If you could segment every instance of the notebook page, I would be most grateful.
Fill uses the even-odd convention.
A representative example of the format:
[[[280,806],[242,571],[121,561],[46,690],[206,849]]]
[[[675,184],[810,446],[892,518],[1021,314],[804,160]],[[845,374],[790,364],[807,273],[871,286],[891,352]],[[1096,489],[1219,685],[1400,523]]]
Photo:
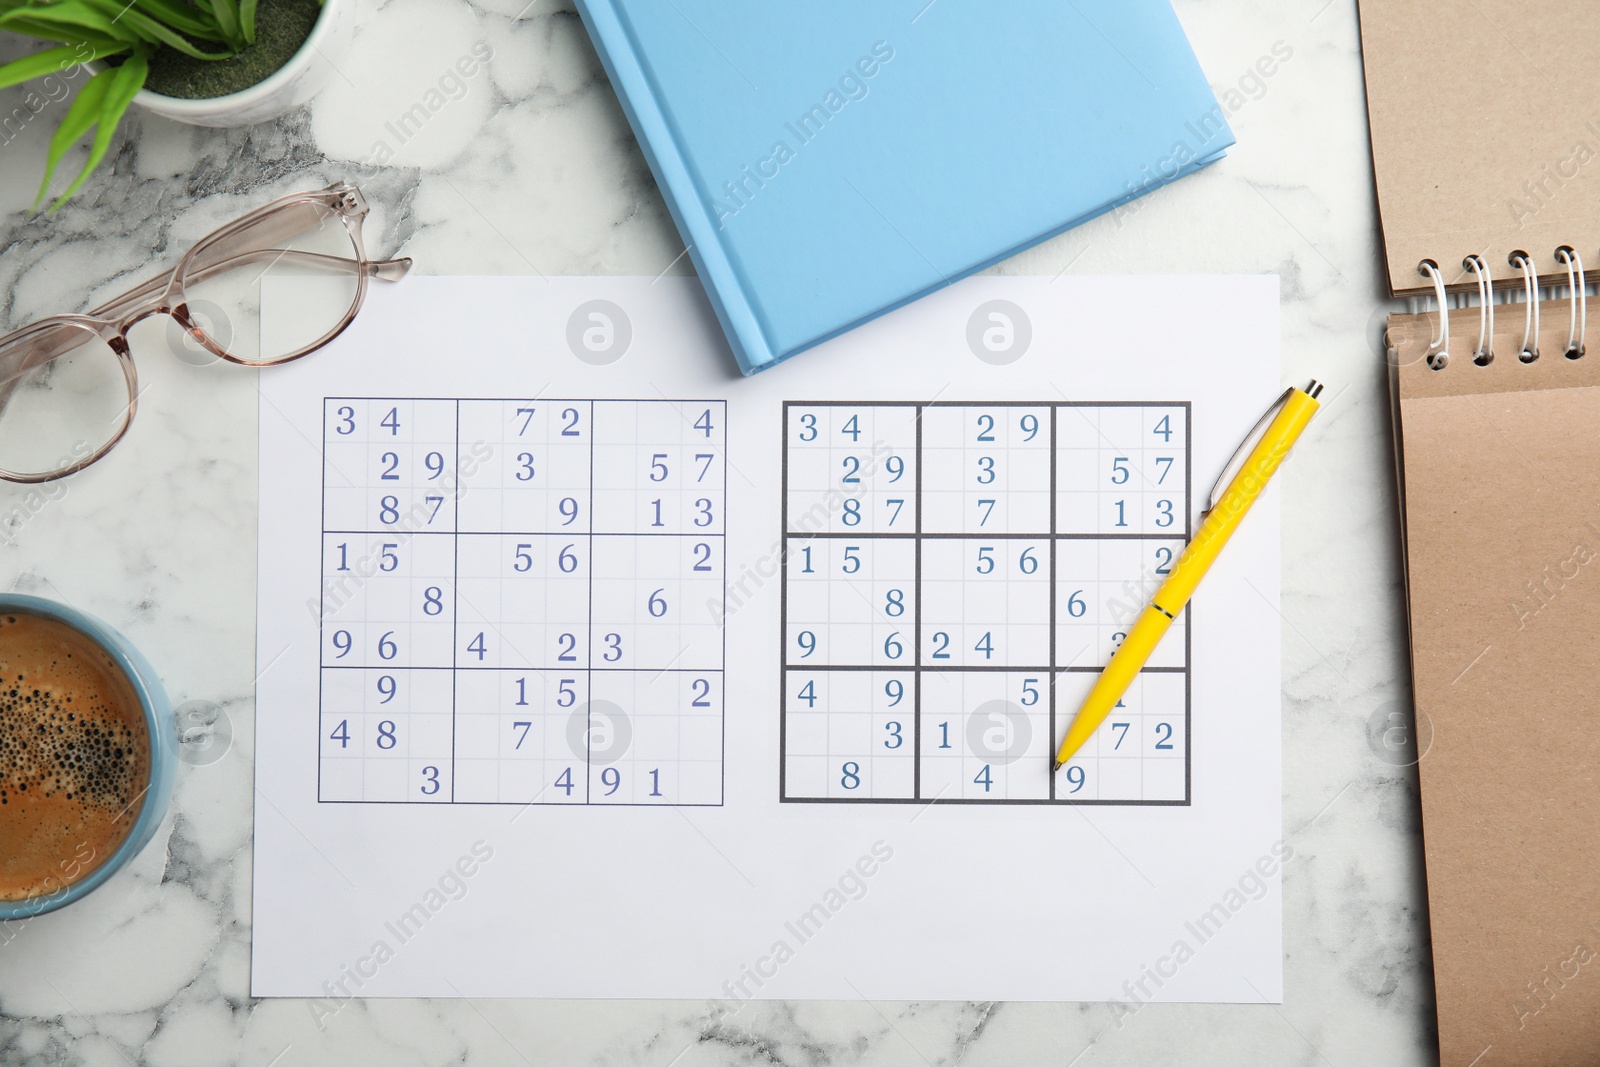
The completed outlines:
[[[1541,358],[1525,365],[1505,341],[1488,367],[1471,363],[1471,340],[1452,346],[1460,355],[1436,372],[1423,361],[1429,335],[1426,318],[1413,315],[1397,353],[1411,633],[1429,899],[1442,1061],[1489,1064],[1590,1062],[1600,1032],[1600,983],[1586,982],[1600,937],[1591,921],[1600,902],[1592,837],[1600,818],[1594,755],[1600,732],[1595,724],[1593,683],[1600,657],[1592,626],[1600,591],[1592,565],[1600,556],[1600,446],[1593,429],[1600,406],[1600,374],[1591,355],[1574,361],[1560,356],[1568,325],[1547,302]],[[1453,332],[1475,330],[1476,311],[1453,316]]]
[[[1542,274],[1552,281],[1560,273],[1552,252],[1564,244],[1588,254],[1600,244],[1600,218],[1593,209],[1600,186],[1600,117],[1591,104],[1600,94],[1600,7],[1580,0],[1527,4],[1511,0],[1442,0],[1424,5],[1403,0],[1362,0],[1359,6],[1371,141],[1390,288],[1394,295],[1422,294],[1430,284],[1417,271],[1421,259],[1433,258],[1453,285],[1471,288],[1472,279],[1459,268],[1464,257],[1477,253],[1500,275],[1506,275],[1508,254],[1523,249],[1534,257]]]

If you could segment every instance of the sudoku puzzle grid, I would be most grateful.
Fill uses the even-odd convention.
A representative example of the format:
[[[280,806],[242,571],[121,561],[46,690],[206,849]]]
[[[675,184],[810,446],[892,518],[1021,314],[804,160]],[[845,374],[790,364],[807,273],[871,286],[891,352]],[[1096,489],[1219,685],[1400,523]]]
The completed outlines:
[[[1181,614],[1134,686],[1086,747],[1054,776],[1049,771],[1056,747],[1091,684],[1189,539],[1190,409],[1188,403],[956,403],[797,401],[784,404],[783,446],[780,800],[792,802],[1188,804],[1189,800],[1189,610]]]
[[[725,563],[726,406],[723,401],[332,398],[324,400],[319,758],[320,802],[695,805],[722,804]]]

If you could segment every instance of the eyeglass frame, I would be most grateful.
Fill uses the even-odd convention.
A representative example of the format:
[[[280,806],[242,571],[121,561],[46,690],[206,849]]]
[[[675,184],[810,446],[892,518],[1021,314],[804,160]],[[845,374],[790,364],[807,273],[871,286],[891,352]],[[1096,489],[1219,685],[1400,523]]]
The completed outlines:
[[[258,368],[280,365],[309,355],[336,339],[354,320],[362,307],[370,278],[398,282],[414,265],[409,256],[376,261],[367,258],[361,227],[371,207],[355,182],[339,181],[322,189],[286,195],[246,214],[196,240],[173,268],[84,313],[49,316],[0,336],[0,351],[25,340],[29,335],[66,326],[82,328],[106,344],[118,358],[129,392],[120,427],[99,449],[55,471],[31,474],[0,469],[0,480],[34,485],[64,478],[88,467],[111,451],[127,433],[137,412],[138,394],[137,373],[127,335],[132,326],[155,315],[166,314],[208,351],[229,363]],[[352,304],[337,323],[319,339],[291,353],[266,360],[251,360],[235,355],[216,342],[189,313],[184,282],[197,281],[239,265],[239,260],[269,255],[276,261],[291,256],[298,260],[352,262],[344,257],[286,249],[249,249],[198,269],[192,279],[185,276],[200,254],[278,214],[284,214],[299,205],[320,205],[332,209],[345,227],[356,253],[356,292]],[[24,374],[88,342],[86,338],[74,345],[45,347],[36,354],[23,347],[22,365],[13,370],[0,370],[0,413]],[[283,232],[284,238],[307,232],[307,227]]]

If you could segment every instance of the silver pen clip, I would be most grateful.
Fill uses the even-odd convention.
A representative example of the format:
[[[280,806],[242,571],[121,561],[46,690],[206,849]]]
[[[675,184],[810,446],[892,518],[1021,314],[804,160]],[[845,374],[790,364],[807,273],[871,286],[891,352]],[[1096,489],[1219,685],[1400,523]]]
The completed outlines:
[[[1208,502],[1200,517],[1202,522],[1216,506],[1218,493],[1232,478],[1242,466],[1243,458],[1255,444],[1265,426],[1284,404],[1295,389],[1290,386],[1277,398],[1261,416],[1232,455],[1214,484],[1208,497]],[[1323,390],[1322,384],[1313,379],[1304,391],[1315,400]]]

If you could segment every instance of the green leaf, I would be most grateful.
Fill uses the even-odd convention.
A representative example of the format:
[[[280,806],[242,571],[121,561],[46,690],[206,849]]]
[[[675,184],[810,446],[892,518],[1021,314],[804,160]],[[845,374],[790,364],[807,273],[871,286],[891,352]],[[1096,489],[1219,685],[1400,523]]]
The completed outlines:
[[[219,26],[201,10],[179,0],[134,0],[133,6],[153,18],[179,32],[189,36],[218,41],[226,40]]]
[[[129,24],[143,37],[153,43],[160,43],[198,59],[215,60],[231,58],[238,50],[230,47],[220,52],[204,51],[190,42],[180,34],[143,14],[130,8],[122,15],[121,22]]]
[[[137,52],[122,64],[104,73],[112,76],[101,100],[99,111],[93,118],[97,130],[83,168],[75,180],[51,207],[52,212],[57,209],[78,190],[105,155],[121,120],[138,92],[144,86],[148,73],[148,60],[144,52]],[[52,152],[56,145],[52,142]]]
[[[114,19],[82,0],[62,0],[58,3],[30,5],[11,9],[0,15],[0,28],[17,29],[21,32],[30,32],[24,26],[57,28],[79,35],[85,31],[113,38],[125,38],[131,35],[129,30],[118,27]]]
[[[205,51],[173,30],[142,14],[129,9],[122,17],[122,22],[129,24],[144,40],[154,44],[162,44],[195,58],[207,60],[218,60],[231,58],[237,51],[224,43],[224,50],[215,52]]]
[[[72,66],[125,51],[128,46],[105,38],[98,45],[82,42],[46,49],[0,66],[0,90],[39,77],[60,72]]]
[[[80,4],[102,13],[110,11],[113,24],[152,44],[162,44],[199,59],[223,59],[231,57],[235,51],[231,49],[217,53],[203,51],[171,28],[137,10],[130,4],[119,3],[115,0],[60,0],[54,7]]]
[[[129,31],[120,30],[109,36],[50,23],[37,23],[24,17],[6,23],[2,29],[63,44],[74,44],[80,41],[86,41],[91,44],[99,44],[110,41],[120,43],[125,50],[141,43],[137,35]]]
[[[240,0],[239,7],[241,30],[246,44],[254,44],[256,37],[256,18],[257,0]]]
[[[107,93],[116,71],[109,69],[97,74],[86,83],[73,101],[49,145],[45,172],[32,210],[36,211],[48,192],[50,180],[58,163],[73,144],[97,122]]]
[[[238,11],[234,4],[233,0],[208,0],[210,9],[218,26],[222,31],[225,39],[231,42],[240,42],[240,24]]]

